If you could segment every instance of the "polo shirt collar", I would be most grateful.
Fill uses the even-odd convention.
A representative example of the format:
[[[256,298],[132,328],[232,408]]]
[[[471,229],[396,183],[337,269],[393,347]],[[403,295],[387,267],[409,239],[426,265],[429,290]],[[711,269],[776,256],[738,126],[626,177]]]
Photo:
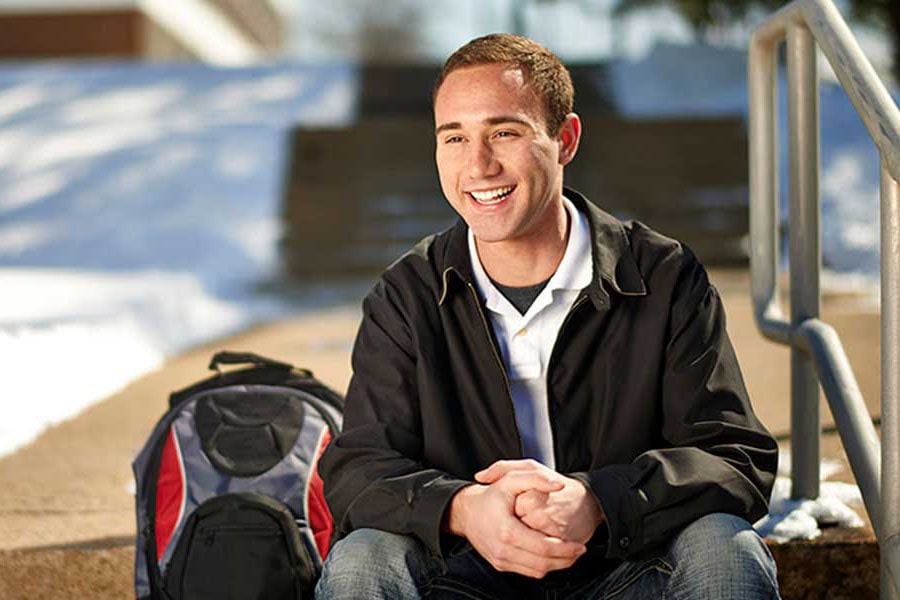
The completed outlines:
[[[543,290],[526,313],[522,315],[497,288],[486,273],[478,255],[474,235],[470,228],[467,233],[467,241],[472,272],[477,286],[484,297],[487,308],[495,312],[514,317],[526,317],[538,312],[551,302],[553,292],[559,290],[569,290],[578,291],[588,286],[591,282],[592,268],[590,257],[590,231],[586,216],[580,213],[564,195],[563,200],[570,222],[566,248],[561,262]]]
[[[582,194],[570,188],[564,188],[564,194],[579,212],[587,217],[592,263],[592,276],[588,288],[588,294],[597,309],[609,308],[609,296],[607,287],[618,294],[628,296],[643,296],[648,293],[630,246],[630,242],[623,223],[587,200]],[[468,228],[461,218],[450,231],[447,247],[443,253],[441,305],[450,292],[454,281],[466,284],[475,281],[467,242]]]

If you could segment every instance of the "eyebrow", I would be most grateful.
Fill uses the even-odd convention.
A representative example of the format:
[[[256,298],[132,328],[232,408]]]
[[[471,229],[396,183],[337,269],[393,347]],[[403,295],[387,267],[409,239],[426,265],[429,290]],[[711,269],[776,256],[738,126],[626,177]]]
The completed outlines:
[[[531,124],[521,118],[513,116],[502,115],[500,116],[485,118],[482,122],[487,125],[495,125],[509,123],[515,123],[530,127]],[[442,131],[461,129],[462,127],[461,123],[453,121],[439,125],[435,130],[435,136],[439,135]]]

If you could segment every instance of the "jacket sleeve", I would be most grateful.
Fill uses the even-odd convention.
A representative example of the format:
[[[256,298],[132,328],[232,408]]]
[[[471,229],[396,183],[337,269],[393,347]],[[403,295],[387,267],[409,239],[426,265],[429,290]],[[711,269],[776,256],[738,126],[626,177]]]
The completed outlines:
[[[662,434],[667,447],[643,452],[630,464],[606,466],[593,471],[572,474],[590,487],[606,513],[607,557],[632,558],[648,553],[693,521],[714,511],[738,515],[753,523],[765,514],[775,475],[778,448],[775,440],[753,413],[734,350],[726,332],[722,302],[701,264],[687,250],[671,300],[660,394],[663,422]]]
[[[470,482],[455,478],[442,471],[426,467],[421,463],[423,446],[416,380],[416,357],[412,350],[412,334],[391,290],[382,279],[363,302],[363,317],[352,354],[353,375],[348,389],[342,430],[319,461],[326,499],[335,521],[335,538],[339,539],[357,528],[375,528],[396,533],[413,535],[422,541],[433,555],[441,556],[441,520],[455,492]]]

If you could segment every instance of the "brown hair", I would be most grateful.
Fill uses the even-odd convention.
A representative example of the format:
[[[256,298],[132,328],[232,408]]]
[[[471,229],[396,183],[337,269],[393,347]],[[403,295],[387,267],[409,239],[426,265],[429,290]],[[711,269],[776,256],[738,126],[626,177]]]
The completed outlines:
[[[539,97],[543,99],[548,133],[553,136],[558,133],[567,115],[572,112],[574,101],[574,89],[569,71],[554,53],[537,43],[525,37],[509,34],[490,34],[473,40],[454,52],[445,62],[438,77],[433,90],[433,99],[436,98],[440,87],[448,75],[455,70],[467,67],[494,64],[504,64],[521,69],[525,81]]]

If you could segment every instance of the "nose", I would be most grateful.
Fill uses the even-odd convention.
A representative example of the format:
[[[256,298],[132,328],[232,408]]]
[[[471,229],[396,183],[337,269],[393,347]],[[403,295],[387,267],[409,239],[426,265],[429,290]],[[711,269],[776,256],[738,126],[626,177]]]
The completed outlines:
[[[500,173],[501,167],[490,144],[482,140],[472,141],[469,146],[468,167],[469,179],[476,179],[495,176]]]

